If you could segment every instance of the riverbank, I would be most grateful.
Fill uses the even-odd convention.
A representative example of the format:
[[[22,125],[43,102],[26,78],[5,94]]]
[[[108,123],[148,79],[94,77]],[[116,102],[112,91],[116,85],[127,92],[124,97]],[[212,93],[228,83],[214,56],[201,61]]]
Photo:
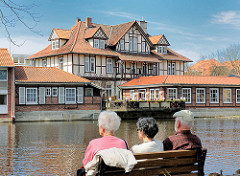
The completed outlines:
[[[240,118],[240,108],[196,108],[194,109],[188,109],[192,112],[193,112],[195,117],[198,118],[206,118],[223,117],[229,117],[234,118],[232,117]]]

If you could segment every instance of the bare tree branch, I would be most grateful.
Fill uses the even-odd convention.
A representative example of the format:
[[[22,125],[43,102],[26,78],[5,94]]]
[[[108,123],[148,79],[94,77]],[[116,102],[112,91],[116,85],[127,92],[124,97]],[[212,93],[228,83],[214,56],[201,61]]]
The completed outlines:
[[[0,0],[0,22],[3,26],[11,43],[12,43],[17,46],[22,46],[25,42],[25,41],[21,44],[17,44],[17,42],[12,39],[11,34],[9,30],[9,28],[14,27],[16,27],[17,22],[19,22],[23,25],[28,29],[33,32],[39,35],[41,35],[39,31],[34,30],[34,29],[39,21],[39,17],[34,13],[32,11],[35,6],[36,8],[36,5],[35,4],[25,5],[20,5],[16,3],[11,0]],[[29,26],[31,25],[26,21],[25,17],[30,17],[30,18],[34,24],[33,26]]]

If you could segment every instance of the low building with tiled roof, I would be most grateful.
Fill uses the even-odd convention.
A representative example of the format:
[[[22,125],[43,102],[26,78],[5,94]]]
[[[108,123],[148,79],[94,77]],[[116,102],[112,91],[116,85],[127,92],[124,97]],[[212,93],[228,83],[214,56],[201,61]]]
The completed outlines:
[[[143,77],[136,78],[119,86],[123,90],[123,99],[134,100],[154,100],[158,101],[163,100],[175,100],[180,99],[185,101],[186,108],[194,109],[195,108],[240,108],[240,78],[236,77],[216,76],[198,76],[176,75],[165,75],[161,76]]]
[[[6,48],[0,48],[0,122],[3,121],[12,121],[15,115],[14,112],[14,107],[15,109],[14,102],[14,69],[15,65],[12,58],[10,54]]]
[[[85,22],[77,18],[76,23],[70,30],[57,29],[53,29],[49,39],[52,43],[42,50],[29,57],[33,66],[40,67],[56,67],[73,74],[89,79],[107,89],[107,95],[119,98],[121,94],[117,86],[131,79],[139,76],[170,75],[183,75],[184,71],[184,63],[193,61],[169,49],[170,44],[164,35],[150,36],[147,31],[147,23],[144,21],[133,21],[116,25],[108,25],[92,23],[92,19],[87,17]]]
[[[89,80],[72,74],[64,71],[58,68],[52,67],[26,67],[20,66],[15,68],[15,85],[16,89],[15,104],[15,111],[16,117],[15,121],[43,121],[47,119],[52,120],[77,120],[91,117],[95,113],[99,113],[101,109],[101,98],[100,93],[101,87],[93,83]]]

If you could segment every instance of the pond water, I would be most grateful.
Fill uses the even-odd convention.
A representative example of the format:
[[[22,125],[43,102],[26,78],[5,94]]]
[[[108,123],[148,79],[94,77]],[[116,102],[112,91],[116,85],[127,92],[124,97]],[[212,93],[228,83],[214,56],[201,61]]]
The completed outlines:
[[[83,158],[86,147],[91,139],[99,137],[97,123],[96,121],[76,121],[72,122],[46,122],[30,123],[0,124],[0,175],[45,175],[43,176],[52,175],[76,175],[76,170],[82,165],[81,161]],[[217,172],[219,173],[222,168],[224,175],[235,173],[236,169],[240,169],[240,118],[236,119],[218,118],[209,118],[205,119],[196,119],[194,123],[193,133],[197,134],[201,138],[204,148],[208,149],[207,157],[205,165],[205,174],[207,175],[212,172]],[[136,120],[131,121],[123,121],[115,136],[126,139],[130,146],[140,142],[137,136],[136,128],[135,124]],[[159,128],[160,130],[155,139],[163,140],[168,136],[174,133],[174,120],[158,120]]]

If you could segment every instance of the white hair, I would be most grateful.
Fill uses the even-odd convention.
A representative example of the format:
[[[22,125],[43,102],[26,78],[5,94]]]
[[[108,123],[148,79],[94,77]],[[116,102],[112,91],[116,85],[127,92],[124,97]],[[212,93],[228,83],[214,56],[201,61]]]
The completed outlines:
[[[111,111],[104,111],[100,113],[98,119],[98,125],[106,130],[106,132],[110,132],[113,133],[118,130],[121,122],[121,119],[115,112]]]
[[[192,112],[188,110],[182,110],[177,112],[172,116],[176,118],[176,122],[177,120],[181,120],[180,121],[182,124],[191,128],[192,126],[192,124],[194,120],[194,116]]]

